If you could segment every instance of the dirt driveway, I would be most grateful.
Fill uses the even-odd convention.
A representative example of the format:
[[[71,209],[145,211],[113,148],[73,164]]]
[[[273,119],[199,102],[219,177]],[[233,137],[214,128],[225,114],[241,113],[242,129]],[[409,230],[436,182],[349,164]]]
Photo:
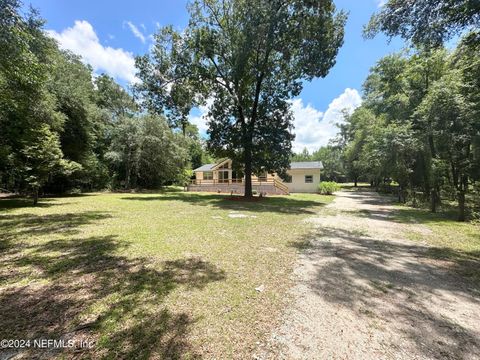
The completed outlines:
[[[429,232],[428,228],[419,224],[403,224],[393,219],[394,207],[384,198],[370,192],[340,192],[325,214],[307,219],[315,226],[315,231],[309,238],[310,245],[303,251],[294,274],[296,284],[292,290],[293,305],[287,310],[282,325],[275,331],[270,342],[264,345],[258,353],[257,358],[306,359],[480,359],[480,291],[449,268],[448,262],[432,259],[427,254],[429,246],[404,239],[406,231]]]

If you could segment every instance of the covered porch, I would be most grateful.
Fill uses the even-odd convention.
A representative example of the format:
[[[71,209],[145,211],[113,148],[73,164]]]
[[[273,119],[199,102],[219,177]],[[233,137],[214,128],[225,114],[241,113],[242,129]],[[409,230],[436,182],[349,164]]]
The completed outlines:
[[[243,173],[233,170],[231,159],[224,159],[215,164],[206,164],[194,170],[195,175],[195,179],[192,179],[188,187],[188,191],[202,191],[244,194],[245,178]],[[288,187],[284,184],[272,174],[266,173],[259,176],[252,176],[252,189],[260,193],[273,194],[288,194]]]

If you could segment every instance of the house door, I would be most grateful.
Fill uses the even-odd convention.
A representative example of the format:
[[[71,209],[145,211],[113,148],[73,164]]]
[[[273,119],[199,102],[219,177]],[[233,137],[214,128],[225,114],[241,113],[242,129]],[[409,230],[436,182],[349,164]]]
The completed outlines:
[[[232,181],[237,183],[241,183],[242,182],[243,174],[241,171],[234,171],[236,170],[232,171]]]
[[[228,170],[223,170],[218,172],[219,179],[219,183],[227,183],[229,182],[228,175]]]

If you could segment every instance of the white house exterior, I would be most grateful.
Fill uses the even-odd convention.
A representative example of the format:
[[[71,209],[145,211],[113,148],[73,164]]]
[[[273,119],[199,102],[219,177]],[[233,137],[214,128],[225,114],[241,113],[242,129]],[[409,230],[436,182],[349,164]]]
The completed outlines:
[[[291,192],[312,193],[317,192],[320,179],[320,174],[323,167],[321,161],[313,161],[309,162],[292,162],[288,171],[288,179],[282,179],[276,174],[268,174],[266,173],[252,176],[252,188],[258,192],[273,194],[287,194]],[[187,188],[191,191],[203,191],[233,193],[244,193],[244,176],[235,172],[232,167],[232,161],[229,159],[222,159],[216,163],[204,165],[194,170],[195,178]]]
[[[287,173],[290,177],[289,181],[284,181],[284,184],[288,186],[289,192],[302,193],[313,193],[318,191],[318,185],[320,181],[321,170],[323,169],[323,164],[319,161],[310,161],[308,162],[292,162],[290,168]]]

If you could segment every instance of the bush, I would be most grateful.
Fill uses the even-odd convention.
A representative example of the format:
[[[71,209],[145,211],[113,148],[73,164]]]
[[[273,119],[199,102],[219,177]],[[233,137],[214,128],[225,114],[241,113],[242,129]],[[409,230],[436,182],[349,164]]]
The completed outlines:
[[[330,195],[334,193],[336,191],[340,190],[340,185],[335,182],[330,181],[328,182],[320,182],[318,188],[320,194],[325,195]]]

